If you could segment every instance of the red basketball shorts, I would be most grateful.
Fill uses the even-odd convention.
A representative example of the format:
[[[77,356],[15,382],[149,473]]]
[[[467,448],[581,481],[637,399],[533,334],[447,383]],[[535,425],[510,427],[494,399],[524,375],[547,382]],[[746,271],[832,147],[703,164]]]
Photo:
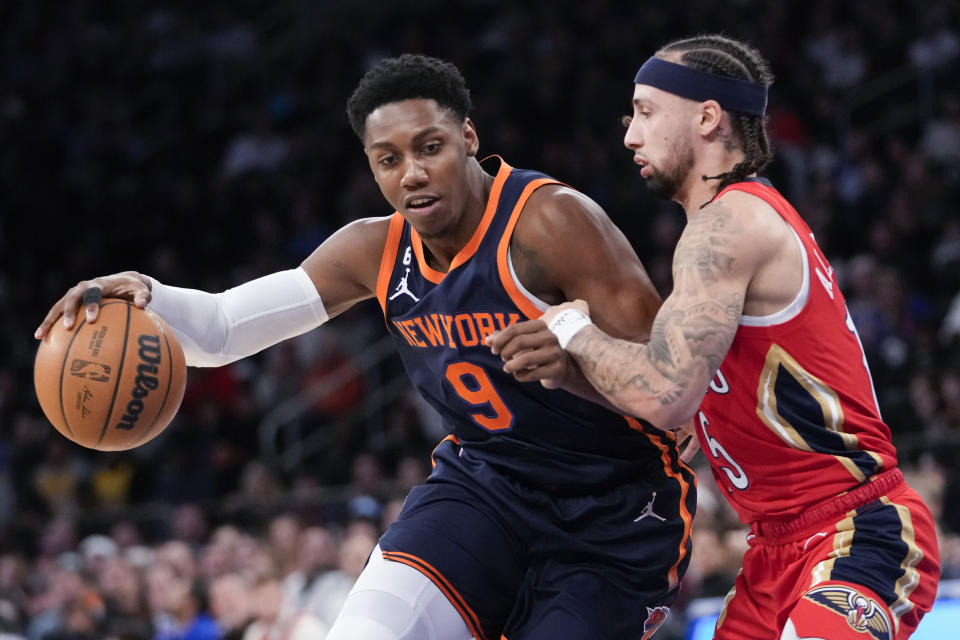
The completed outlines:
[[[934,522],[923,500],[903,481],[901,471],[895,469],[880,475],[872,482],[815,507],[794,520],[754,523],[741,571],[719,617],[715,635],[716,640],[778,640],[789,622],[797,637],[831,640],[906,640],[934,602],[940,574],[938,550]]]

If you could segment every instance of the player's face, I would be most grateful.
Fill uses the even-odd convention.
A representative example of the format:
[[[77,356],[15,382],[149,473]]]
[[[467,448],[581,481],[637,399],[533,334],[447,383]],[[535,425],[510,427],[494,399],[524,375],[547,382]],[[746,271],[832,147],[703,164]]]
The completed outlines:
[[[468,181],[468,159],[477,153],[478,143],[475,129],[469,119],[459,123],[451,112],[443,109],[432,99],[412,99],[386,104],[376,109],[367,117],[364,138],[364,147],[374,176],[384,196],[393,207],[402,214],[423,237],[430,238],[455,233],[466,209],[470,192]]]
[[[627,129],[624,139],[625,146],[633,151],[635,164],[641,167],[641,174],[651,192],[658,197],[680,200],[694,164],[693,135],[689,102],[665,92],[645,85],[635,85],[633,100],[633,115],[625,118]]]

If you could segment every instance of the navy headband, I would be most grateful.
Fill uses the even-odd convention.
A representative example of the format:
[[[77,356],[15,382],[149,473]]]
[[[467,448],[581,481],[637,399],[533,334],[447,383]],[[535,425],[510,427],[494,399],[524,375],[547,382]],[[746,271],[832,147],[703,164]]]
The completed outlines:
[[[764,116],[767,102],[767,87],[761,84],[717,75],[655,57],[650,57],[640,68],[635,77],[635,84],[648,85],[678,96],[701,102],[712,99],[717,101],[723,109],[754,116]]]

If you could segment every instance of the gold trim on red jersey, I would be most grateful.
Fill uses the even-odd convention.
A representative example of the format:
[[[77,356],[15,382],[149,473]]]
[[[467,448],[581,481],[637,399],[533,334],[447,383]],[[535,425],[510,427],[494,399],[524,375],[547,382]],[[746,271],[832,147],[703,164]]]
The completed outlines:
[[[798,431],[778,410],[775,389],[781,367],[801,386],[820,407],[823,415],[826,429],[838,435],[847,451],[863,451],[876,462],[878,472],[883,466],[883,461],[875,452],[861,450],[856,434],[844,433],[844,416],[843,407],[837,392],[824,382],[804,369],[784,348],[774,342],[768,351],[758,384],[756,413],[762,422],[791,447],[798,450],[823,453],[811,446]],[[850,458],[843,456],[832,456],[859,482],[864,482],[868,477]]]

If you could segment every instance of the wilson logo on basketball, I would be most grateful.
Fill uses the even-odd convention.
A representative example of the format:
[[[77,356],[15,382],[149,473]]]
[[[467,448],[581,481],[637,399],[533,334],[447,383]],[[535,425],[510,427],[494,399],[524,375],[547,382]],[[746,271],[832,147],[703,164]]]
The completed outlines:
[[[138,353],[141,363],[137,365],[137,375],[135,379],[135,385],[131,391],[131,400],[127,403],[125,413],[116,425],[117,429],[129,430],[133,429],[144,407],[143,399],[159,386],[159,380],[155,375],[161,362],[161,341],[159,335],[139,335],[138,340],[139,349]]]

